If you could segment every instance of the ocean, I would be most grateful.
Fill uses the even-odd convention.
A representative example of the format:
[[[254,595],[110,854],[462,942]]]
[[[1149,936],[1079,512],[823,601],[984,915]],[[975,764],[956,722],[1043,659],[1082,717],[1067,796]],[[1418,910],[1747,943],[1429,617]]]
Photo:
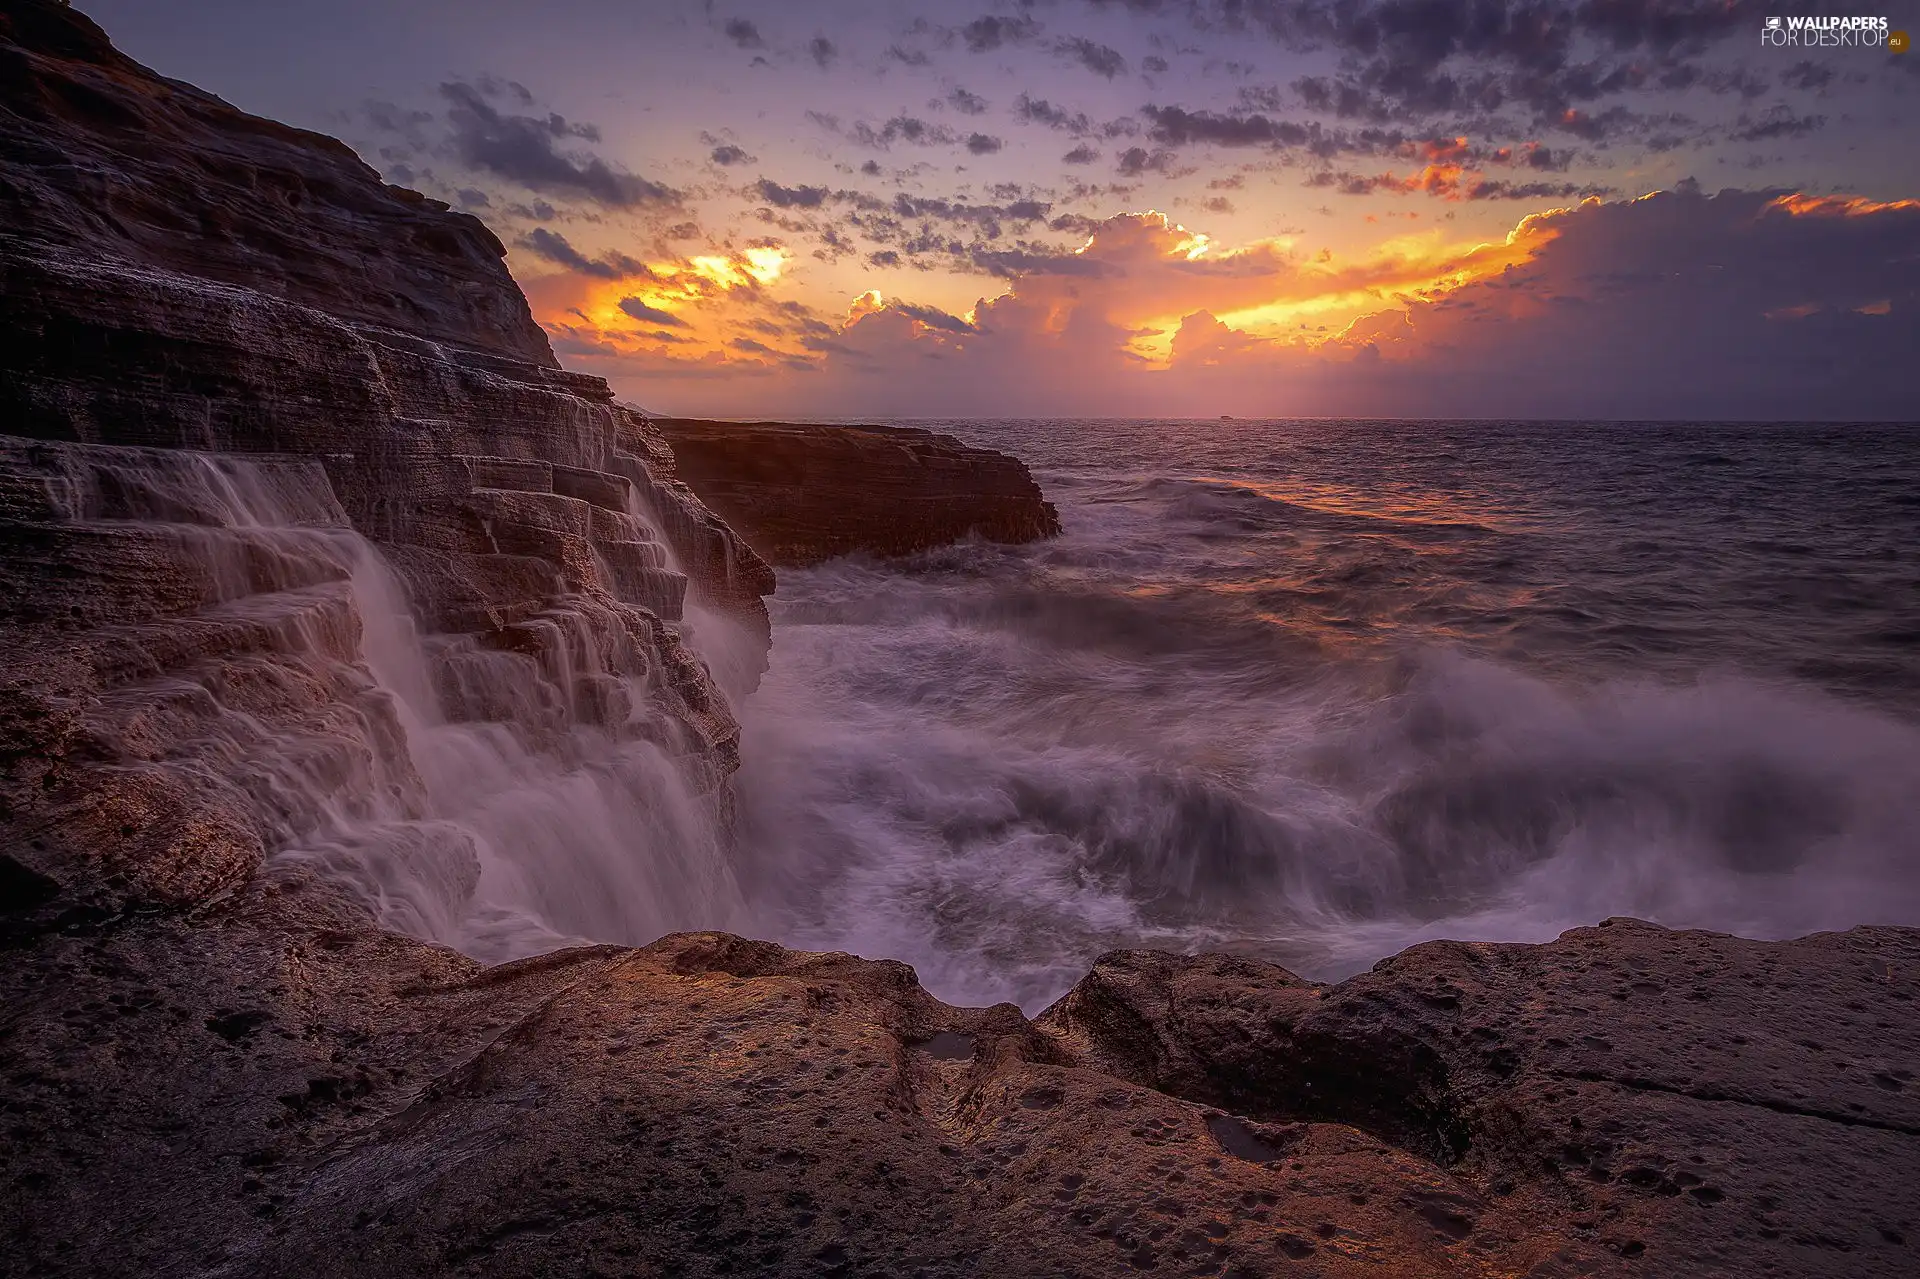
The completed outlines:
[[[780,576],[771,671],[745,705],[739,848],[733,858],[748,927],[789,944],[903,959],[947,1001],[1045,1006],[1110,948],[1226,949],[1264,956],[1317,979],[1339,978],[1423,939],[1538,940],[1618,914],[1770,938],[1870,923],[1920,924],[1920,427],[1316,421],[914,422],[1022,457],[1060,512],[1066,535],[1034,546],[964,545],[893,563],[850,559]]]

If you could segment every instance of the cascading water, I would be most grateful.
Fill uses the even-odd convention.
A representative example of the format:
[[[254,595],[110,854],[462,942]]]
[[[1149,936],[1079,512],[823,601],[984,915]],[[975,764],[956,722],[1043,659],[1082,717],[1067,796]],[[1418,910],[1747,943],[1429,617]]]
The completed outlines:
[[[200,612],[154,631],[152,642],[191,648],[196,627],[218,629],[234,655],[128,689],[121,733],[140,737],[156,697],[199,708],[166,738],[176,767],[240,793],[282,870],[323,874],[398,930],[500,960],[582,940],[643,943],[674,929],[709,927],[913,962],[932,991],[955,1002],[1045,1004],[1112,946],[1251,949],[1317,977],[1335,977],[1427,937],[1533,940],[1616,913],[1766,936],[1920,918],[1920,670],[1914,437],[1880,440],[1885,481],[1803,435],[1500,429],[1279,424],[1249,446],[1250,423],[1213,442],[1196,428],[1049,425],[1015,441],[1060,504],[1067,536],[1021,549],[970,545],[890,564],[845,560],[782,576],[772,668],[759,692],[735,697],[744,722],[737,847],[653,676],[641,635],[586,599],[556,598],[509,643],[421,632],[396,569],[348,526],[316,465],[153,454],[124,475],[97,464],[94,496],[73,496],[74,518],[131,520],[201,568]],[[751,669],[755,649],[694,606],[684,626],[716,668]],[[1608,468],[1650,495],[1624,509]]]
[[[244,708],[243,684],[265,659],[242,655],[192,677],[168,677],[183,695],[220,704],[205,711],[205,743],[173,745],[237,782],[274,852],[269,868],[317,872],[367,905],[385,926],[498,961],[585,940],[642,943],[676,928],[738,925],[741,899],[728,865],[720,800],[702,791],[671,747],[680,735],[639,678],[619,675],[602,660],[608,643],[631,643],[560,600],[531,626],[547,633],[534,654],[485,648],[471,636],[423,635],[400,579],[377,548],[347,526],[317,465],[155,453],[93,466],[94,496],[70,495],[71,518],[134,522],[143,536],[173,545],[204,574],[201,618],[267,629],[272,665],[341,690],[319,714],[278,726]],[[587,718],[574,712],[582,701],[612,699],[618,713]],[[461,718],[449,706],[484,709],[486,719]],[[150,685],[122,694],[128,700],[155,695]]]

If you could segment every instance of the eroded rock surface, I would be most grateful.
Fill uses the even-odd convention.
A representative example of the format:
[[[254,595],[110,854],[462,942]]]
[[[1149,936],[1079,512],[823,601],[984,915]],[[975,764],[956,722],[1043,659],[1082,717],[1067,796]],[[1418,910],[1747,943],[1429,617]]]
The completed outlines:
[[[738,725],[714,676],[747,688],[764,658],[769,569],[676,478],[665,442],[598,380],[563,372],[503,264],[501,244],[477,221],[386,183],[336,141],[254,118],[125,59],[83,15],[50,0],[12,0],[0,10],[0,447],[0,594],[4,594],[7,864],[27,883],[59,885],[59,905],[188,904],[239,885],[275,850],[326,827],[430,818],[386,688],[369,673],[368,561],[398,577],[409,627],[423,635],[436,714],[508,727],[519,749],[556,758],[578,753],[583,733],[656,741],[723,810],[725,778],[737,764]],[[726,644],[690,642],[688,602],[741,633]],[[456,838],[417,829],[394,836],[438,844],[454,875],[478,874]]]
[[[1920,1264],[1920,931],[1870,927],[1791,942],[1758,942],[1615,919],[1544,946],[1443,943],[1418,946],[1334,987],[1318,987],[1274,966],[1234,956],[1177,957],[1141,951],[1109,955],[1040,1021],[1077,1060],[1130,1080],[1271,1122],[1345,1122],[1453,1171],[1489,1202],[1516,1204],[1536,1222],[1656,1275],[1898,1275]]]
[[[1544,946],[1421,946],[1365,975],[1325,989],[1238,957],[1114,954],[1037,1023],[1010,1007],[954,1009],[926,995],[903,964],[803,953],[722,934],[678,934],[640,950],[590,947],[496,968],[374,931],[312,879],[277,874],[202,912],[151,916],[41,939],[38,979],[5,968],[6,1248],[34,1274],[275,1275],[884,1275],[1893,1276],[1911,1274],[1920,1158],[1912,1104],[1917,932],[1883,928],[1770,944],[1619,922]]]
[[[800,567],[854,552],[894,557],[946,545],[974,536],[1002,543],[1025,543],[1060,534],[1059,518],[1019,459],[965,444],[950,436],[912,428],[716,422],[663,418],[654,420],[672,446],[682,478],[772,565]]]

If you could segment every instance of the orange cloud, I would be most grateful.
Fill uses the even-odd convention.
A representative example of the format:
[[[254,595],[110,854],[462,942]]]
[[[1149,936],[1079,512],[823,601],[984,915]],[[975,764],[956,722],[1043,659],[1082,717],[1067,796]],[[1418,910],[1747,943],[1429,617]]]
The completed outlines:
[[[1077,252],[1028,252],[1007,290],[958,314],[869,291],[819,314],[782,295],[796,283],[783,274],[762,282],[740,270],[686,289],[681,328],[644,329],[576,304],[558,319],[538,303],[565,355],[627,384],[642,402],[661,403],[659,387],[682,386],[685,412],[1045,414],[1210,412],[1553,415],[1584,404],[1595,414],[1720,413],[1722,403],[1777,413],[1795,386],[1873,416],[1903,393],[1881,374],[1913,329],[1911,237],[1920,225],[1920,201],[1735,191],[1709,197],[1690,187],[1627,201],[1589,200],[1523,217],[1506,236],[1483,242],[1457,242],[1441,226],[1384,240],[1359,253],[1310,252],[1286,237],[1225,246],[1158,213],[1119,214],[1097,225]],[[678,295],[637,292],[609,287],[612,307],[635,299],[677,304]]]
[[[1765,211],[1781,211],[1793,216],[1858,217],[1894,211],[1920,210],[1920,201],[1906,199],[1887,202],[1878,202],[1859,196],[1815,196],[1802,193],[1794,193],[1774,198],[1765,207]]]
[[[779,358],[790,353],[768,342],[788,334],[754,312],[787,271],[792,254],[777,244],[765,244],[733,252],[646,263],[632,263],[615,278],[570,272],[533,278],[524,285],[535,312],[563,355],[706,364],[728,361],[738,355]]]

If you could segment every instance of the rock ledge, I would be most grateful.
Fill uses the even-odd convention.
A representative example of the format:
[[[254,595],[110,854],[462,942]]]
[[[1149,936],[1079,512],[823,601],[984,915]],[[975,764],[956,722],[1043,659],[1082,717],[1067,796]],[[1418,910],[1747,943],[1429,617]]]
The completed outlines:
[[[800,567],[859,551],[888,558],[935,548],[976,536],[1001,543],[1026,543],[1060,534],[1058,515],[1018,458],[965,444],[950,436],[913,428],[717,422],[655,417],[653,423],[671,444],[682,480],[775,567]]]

